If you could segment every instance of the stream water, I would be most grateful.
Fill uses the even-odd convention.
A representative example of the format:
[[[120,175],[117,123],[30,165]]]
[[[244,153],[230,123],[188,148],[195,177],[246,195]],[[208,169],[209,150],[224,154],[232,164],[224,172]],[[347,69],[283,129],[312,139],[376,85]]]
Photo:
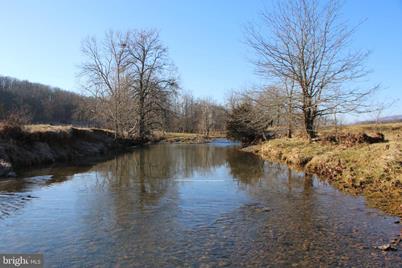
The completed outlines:
[[[389,216],[378,210],[367,207],[364,198],[350,196],[338,191],[315,177],[293,171],[285,166],[266,162],[251,154],[239,152],[233,144],[222,142],[200,145],[168,144],[151,145],[101,162],[48,168],[25,172],[21,178],[0,181],[0,253],[44,253],[45,267],[225,267],[316,267],[320,266],[371,267],[400,267],[402,263],[402,250],[384,252],[373,247],[388,243],[400,233],[400,225],[395,223],[399,218]]]

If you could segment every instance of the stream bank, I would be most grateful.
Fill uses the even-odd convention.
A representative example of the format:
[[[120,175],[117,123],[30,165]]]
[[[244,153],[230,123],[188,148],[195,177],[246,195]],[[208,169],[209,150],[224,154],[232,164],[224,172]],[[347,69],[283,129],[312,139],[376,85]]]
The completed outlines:
[[[131,139],[119,138],[115,138],[113,132],[107,130],[92,128],[80,128],[68,126],[34,125],[22,128],[18,127],[2,126],[0,133],[0,177],[12,177],[16,176],[15,169],[29,167],[46,164],[51,164],[57,162],[63,162],[74,161],[92,156],[98,156],[113,152],[125,151],[139,144]]]
[[[308,173],[315,174],[342,191],[355,195],[361,194],[365,196],[369,206],[375,207],[397,216],[402,217],[402,143],[395,140],[380,143],[368,144],[364,143],[351,145],[314,142],[299,138],[279,138],[260,144],[244,148],[241,150],[254,153],[269,161],[284,163],[291,167]]]

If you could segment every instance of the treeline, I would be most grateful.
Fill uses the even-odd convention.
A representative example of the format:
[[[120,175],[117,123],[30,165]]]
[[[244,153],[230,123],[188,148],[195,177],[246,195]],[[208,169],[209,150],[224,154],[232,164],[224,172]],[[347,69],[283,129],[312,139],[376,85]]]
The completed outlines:
[[[0,121],[6,121],[11,124],[49,124],[62,125],[69,124],[81,126],[112,128],[108,123],[108,119],[101,117],[91,108],[96,107],[96,102],[94,98],[68,91],[55,87],[4,76],[0,76]],[[225,131],[226,116],[226,110],[224,106],[216,103],[210,99],[197,99],[190,93],[181,94],[179,92],[171,98],[171,101],[166,109],[161,109],[160,116],[153,119],[161,121],[152,129],[157,130],[173,132],[180,132],[197,133],[208,135],[212,132],[221,132]]]
[[[167,48],[161,41],[157,31],[134,30],[125,32],[107,32],[103,39],[88,38],[83,42],[82,50],[85,60],[81,67],[80,78],[85,90],[93,101],[87,106],[93,119],[101,122],[105,126],[115,131],[116,135],[128,135],[144,140],[156,130],[171,131],[199,132],[208,135],[212,131],[223,131],[225,123],[225,115],[224,108],[209,100],[196,100],[190,95],[180,96],[180,87],[175,67],[169,57]]]
[[[33,123],[66,124],[85,125],[89,124],[89,118],[85,116],[85,112],[84,104],[90,99],[75,93],[63,90],[59,88],[32,82],[19,80],[11,77],[0,76],[0,120],[9,122],[22,124]]]
[[[186,93],[181,95],[180,95],[173,107],[173,115],[170,119],[169,123],[168,130],[174,132],[199,133],[207,136],[212,132],[224,132],[226,128],[227,110],[224,105],[218,104],[209,98],[197,99],[190,93]]]

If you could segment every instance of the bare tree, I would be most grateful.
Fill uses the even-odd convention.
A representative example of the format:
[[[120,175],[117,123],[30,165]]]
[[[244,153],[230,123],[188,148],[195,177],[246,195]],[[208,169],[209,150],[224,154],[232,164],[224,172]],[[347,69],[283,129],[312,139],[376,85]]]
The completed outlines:
[[[208,137],[212,128],[214,123],[213,112],[213,108],[212,101],[208,99],[204,99],[199,102],[200,110],[201,114],[200,115],[200,119],[202,119],[198,122],[200,123],[199,127],[201,131],[204,135]]]
[[[293,80],[285,79],[283,84],[284,86],[286,97],[285,108],[286,112],[287,128],[287,136],[288,138],[292,138],[293,133],[294,129],[295,113],[295,104],[297,100],[295,89],[295,84]]]
[[[94,38],[87,38],[82,45],[82,51],[87,60],[82,64],[81,69],[80,77],[84,79],[83,84],[84,89],[96,100],[94,107],[92,107],[93,111],[97,117],[103,118],[112,125],[116,136],[124,134],[127,129],[127,125],[131,125],[128,121],[132,120],[126,115],[130,115],[133,107],[130,101],[129,90],[130,77],[128,75],[128,55],[125,48],[128,38],[128,34],[110,32],[105,35],[104,41],[100,43]]]
[[[182,96],[181,101],[181,117],[182,119],[181,130],[185,132],[195,132],[197,123],[196,112],[195,102],[194,98],[191,94],[187,93]]]
[[[136,100],[137,106],[138,135],[142,140],[154,126],[160,124],[160,120],[152,120],[156,118],[155,113],[169,109],[166,105],[170,96],[176,93],[178,87],[176,78],[174,75],[174,69],[168,57],[167,49],[160,41],[158,32],[154,31],[133,31],[128,34],[127,50],[129,58],[130,72],[130,91]]]
[[[346,113],[359,110],[363,108],[362,100],[374,89],[354,88],[349,82],[358,80],[368,74],[363,64],[369,53],[362,51],[352,51],[347,49],[355,29],[349,30],[345,23],[339,22],[339,15],[340,7],[337,1],[331,0],[321,8],[317,0],[280,1],[273,12],[263,12],[262,17],[265,28],[261,29],[251,26],[248,29],[247,41],[251,48],[255,50],[258,58],[255,62],[258,72],[262,75],[276,81],[288,81],[294,83],[294,89],[300,93],[300,103],[294,103],[295,107],[300,108],[303,114],[305,130],[310,139],[316,137],[316,118],[330,114],[336,108],[338,113]]]
[[[267,120],[269,126],[277,135],[281,136],[286,134],[287,137],[291,138],[293,134],[294,128],[298,123],[300,117],[296,110],[296,105],[299,101],[299,95],[295,90],[294,81],[288,80],[289,79],[282,81],[282,83],[275,86],[265,86],[261,88],[248,90],[244,90],[238,93],[243,99],[254,105],[253,109],[258,111],[255,116],[259,118],[259,120]]]
[[[107,33],[101,45],[94,37],[84,40],[82,50],[87,61],[81,67],[80,77],[84,78],[83,87],[95,100],[91,108],[96,117],[107,122],[115,131],[116,135],[132,135],[144,140],[151,130],[164,125],[170,101],[178,88],[172,65],[168,59],[167,48],[161,44],[158,33],[154,31],[129,31],[125,33],[113,32]]]

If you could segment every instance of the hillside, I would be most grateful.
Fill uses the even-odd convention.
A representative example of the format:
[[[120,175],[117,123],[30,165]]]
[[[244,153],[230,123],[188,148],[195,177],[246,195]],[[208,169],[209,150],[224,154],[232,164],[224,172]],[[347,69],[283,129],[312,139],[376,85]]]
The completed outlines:
[[[68,124],[83,125],[89,122],[88,116],[84,112],[85,103],[91,99],[81,95],[55,87],[27,81],[24,81],[9,77],[0,76],[0,120],[8,120],[16,117],[24,123]]]

